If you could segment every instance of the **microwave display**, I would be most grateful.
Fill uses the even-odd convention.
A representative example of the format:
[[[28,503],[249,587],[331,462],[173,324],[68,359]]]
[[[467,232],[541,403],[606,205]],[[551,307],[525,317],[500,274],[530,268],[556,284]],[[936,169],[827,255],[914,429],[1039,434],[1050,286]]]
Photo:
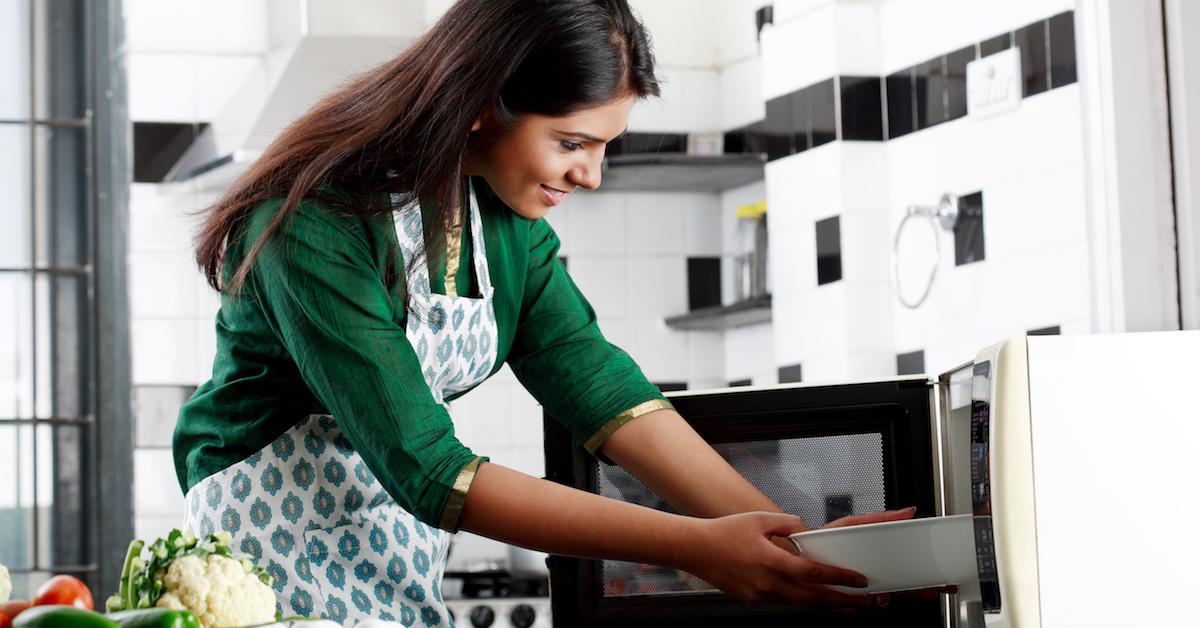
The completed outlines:
[[[989,454],[992,386],[989,362],[981,362],[974,365],[972,388],[971,441],[971,490],[974,520],[975,544],[983,611],[997,612],[1000,608],[1000,594],[998,573],[995,552],[990,493],[991,480]]]

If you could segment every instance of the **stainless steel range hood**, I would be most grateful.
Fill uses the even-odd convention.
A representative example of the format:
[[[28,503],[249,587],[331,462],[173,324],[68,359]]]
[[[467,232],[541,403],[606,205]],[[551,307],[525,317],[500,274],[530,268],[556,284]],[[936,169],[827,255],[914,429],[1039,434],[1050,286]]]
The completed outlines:
[[[240,170],[257,158],[282,129],[313,105],[322,96],[346,81],[347,77],[366,70],[393,57],[409,44],[445,9],[436,0],[358,0],[352,6],[336,0],[268,0],[271,49],[225,108],[175,164],[165,180],[174,182],[188,180],[216,170]]]

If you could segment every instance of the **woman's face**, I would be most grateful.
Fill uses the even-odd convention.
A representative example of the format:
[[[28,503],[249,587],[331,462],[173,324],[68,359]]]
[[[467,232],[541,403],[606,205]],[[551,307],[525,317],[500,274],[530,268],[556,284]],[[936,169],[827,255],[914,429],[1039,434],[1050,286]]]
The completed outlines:
[[[579,186],[594,191],[601,183],[601,163],[608,143],[624,132],[636,97],[632,95],[561,117],[534,115],[523,116],[514,127],[502,131],[489,117],[476,122],[464,162],[465,174],[482,176],[505,203],[521,216],[533,220],[543,217]]]

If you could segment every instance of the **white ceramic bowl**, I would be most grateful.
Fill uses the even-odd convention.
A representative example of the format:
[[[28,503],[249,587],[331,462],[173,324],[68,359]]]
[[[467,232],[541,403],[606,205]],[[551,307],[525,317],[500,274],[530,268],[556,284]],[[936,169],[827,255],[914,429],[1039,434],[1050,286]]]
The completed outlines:
[[[963,582],[977,577],[972,515],[964,514],[812,530],[790,535],[790,539],[802,554],[816,561],[858,571],[868,578],[868,589],[835,588],[852,593],[895,591],[933,587]]]

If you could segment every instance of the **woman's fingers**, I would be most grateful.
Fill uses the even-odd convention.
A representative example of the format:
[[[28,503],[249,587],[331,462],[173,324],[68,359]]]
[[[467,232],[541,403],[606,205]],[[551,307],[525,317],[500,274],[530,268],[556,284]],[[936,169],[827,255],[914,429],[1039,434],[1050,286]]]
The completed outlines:
[[[896,521],[910,519],[915,515],[916,507],[909,507],[904,509],[862,514],[849,515],[838,519],[829,523],[824,526],[825,528],[840,527],[890,521]]]
[[[789,555],[783,558],[781,570],[784,576],[795,584],[817,584],[836,585],[860,588],[866,587],[868,582],[866,577],[855,571],[814,561],[803,556]]]

